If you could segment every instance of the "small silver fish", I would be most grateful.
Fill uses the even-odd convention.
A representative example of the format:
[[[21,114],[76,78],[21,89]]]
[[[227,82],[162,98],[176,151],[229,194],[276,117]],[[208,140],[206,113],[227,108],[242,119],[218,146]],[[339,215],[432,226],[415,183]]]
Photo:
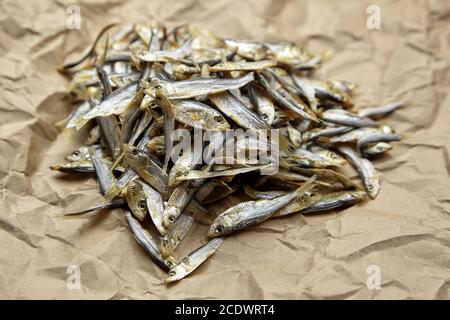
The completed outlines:
[[[366,135],[360,138],[357,143],[357,148],[361,154],[364,154],[364,149],[367,145],[379,142],[385,142],[398,141],[402,139],[401,135],[390,133],[386,133],[379,132],[368,135]]]
[[[233,89],[237,89],[244,86],[255,79],[252,71],[244,76],[237,78],[229,79],[201,78],[190,80],[185,80],[173,82],[158,79],[154,79],[150,88],[146,90],[146,93],[152,96],[155,96],[155,87],[162,88],[163,92],[168,99],[184,99],[218,93]]]
[[[111,169],[108,164],[104,159],[102,152],[101,147],[97,146],[90,146],[89,149],[89,153],[92,160],[92,163],[95,169],[99,186],[100,194],[105,195],[107,191],[111,188],[116,185],[116,180]]]
[[[214,254],[222,243],[223,242],[223,238],[218,237],[210,240],[202,246],[197,249],[184,258],[181,262],[170,270],[167,277],[164,279],[165,283],[169,283],[180,280],[185,277],[191,273],[210,257],[210,256]]]
[[[254,61],[246,62],[248,61],[227,62],[219,63],[209,67],[209,71],[212,72],[236,71],[251,71],[269,68],[276,65],[276,61],[270,60],[261,60],[259,61]]]
[[[378,142],[378,143],[366,145],[362,150],[362,154],[367,157],[374,157],[384,153],[392,149],[392,145],[389,144],[384,142]]]
[[[268,124],[256,114],[250,110],[234,96],[226,92],[221,93],[209,96],[210,99],[217,108],[226,115],[235,121],[236,123],[245,128],[252,129],[269,129]]]
[[[330,109],[322,112],[321,116],[323,120],[335,123],[346,126],[361,127],[369,127],[374,126],[377,124],[369,118],[365,117],[360,117],[345,110],[339,109]]]
[[[230,125],[220,112],[205,104],[194,100],[181,100],[173,102],[174,112],[174,116],[176,120],[189,126],[196,128],[207,130],[213,130],[222,131],[230,129]]]
[[[189,203],[193,197],[199,186],[198,183],[203,183],[202,179],[200,182],[195,183],[191,183],[188,181],[183,182],[176,187],[169,198],[166,206],[162,214],[163,224],[165,228],[169,228],[179,217],[185,208]]]
[[[212,224],[208,232],[208,237],[216,237],[226,235],[236,231],[244,229],[264,221],[271,217],[273,213],[290,203],[304,191],[303,186],[294,191],[270,200],[264,199],[253,201],[242,202],[228,209],[219,215]],[[314,178],[309,181],[312,181],[316,178]]]
[[[135,239],[149,255],[152,260],[160,267],[165,270],[169,270],[177,264],[173,257],[163,258],[160,253],[156,242],[148,232],[144,229],[142,227],[138,221],[132,216],[130,212],[126,211],[125,216],[131,231]]]
[[[257,109],[258,113],[261,117],[268,125],[272,125],[274,121],[275,115],[275,106],[272,100],[266,95],[261,87],[256,85],[251,85],[249,88],[249,93],[250,99]]]
[[[347,159],[357,171],[363,183],[365,189],[371,199],[375,199],[378,194],[380,190],[380,185],[378,173],[370,161],[366,159],[360,157],[351,147],[345,146],[338,146],[337,148]]]
[[[187,213],[183,212],[177,220],[170,227],[166,232],[166,234],[160,238],[160,252],[163,257],[168,257],[172,256],[174,252],[180,243],[190,231],[194,223],[194,217]]]
[[[348,132],[348,131],[353,130],[353,127],[341,126],[338,126],[334,127],[330,127],[318,129],[314,129],[307,131],[302,134],[302,140],[305,142],[316,139],[320,137],[331,137]]]
[[[382,117],[404,106],[404,103],[400,102],[393,102],[395,103],[391,103],[384,105],[380,106],[371,108],[365,108],[358,111],[358,115],[361,117],[369,117],[371,118]]]
[[[362,200],[365,196],[365,192],[361,191],[339,191],[341,192],[336,192],[322,196],[315,202],[310,206],[306,208],[301,210],[301,213],[313,213],[325,211],[340,208],[344,206],[349,206],[354,204]]]
[[[170,191],[168,184],[168,176],[162,169],[151,155],[147,151],[139,149],[139,148],[127,145],[124,145],[124,156],[125,160],[140,177],[149,184],[157,190],[165,198],[167,197]]]
[[[137,87],[137,83],[133,82],[126,86],[119,89],[115,91],[103,101],[97,105],[85,114],[75,120],[76,126],[77,130],[78,130],[91,119],[96,117],[107,116],[114,114],[119,114],[123,112],[127,106],[132,100],[136,91]]]

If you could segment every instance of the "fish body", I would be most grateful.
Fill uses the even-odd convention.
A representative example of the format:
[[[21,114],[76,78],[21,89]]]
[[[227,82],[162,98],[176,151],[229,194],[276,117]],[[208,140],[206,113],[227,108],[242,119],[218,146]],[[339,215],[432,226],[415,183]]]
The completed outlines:
[[[260,60],[258,61],[254,61],[246,62],[248,61],[229,62],[225,62],[219,63],[209,67],[209,71],[212,72],[236,71],[251,71],[263,69],[272,67],[276,65],[276,61],[270,60]]]
[[[360,157],[351,147],[345,146],[339,146],[337,149],[343,154],[350,163],[357,171],[363,183],[365,189],[367,193],[371,199],[375,199],[379,192],[380,188],[379,176],[371,162],[368,160]]]
[[[223,242],[223,238],[219,237],[212,239],[191,253],[187,256],[178,264],[170,270],[167,277],[163,280],[167,283],[169,283],[180,280],[185,277],[191,273],[196,269],[212,255],[214,254]]]
[[[275,117],[275,105],[271,99],[267,96],[259,86],[253,85],[249,87],[249,93],[250,99],[257,109],[257,111],[260,116],[268,125],[272,125],[274,121]]]
[[[176,221],[167,230],[165,235],[160,238],[160,252],[163,257],[168,257],[172,256],[174,252],[180,243],[190,231],[194,223],[194,217],[190,214],[186,213],[182,213]]]
[[[322,196],[315,202],[309,206],[301,210],[302,213],[314,213],[336,209],[343,207],[352,205],[360,201],[365,197],[365,193],[361,191],[339,191],[341,192],[336,192]]]
[[[101,195],[105,195],[107,191],[115,185],[116,185],[116,180],[112,171],[108,163],[104,160],[101,148],[98,146],[92,146],[89,148],[90,158],[91,156],[93,166],[94,166]]]
[[[251,226],[259,223],[270,218],[273,213],[287,205],[295,199],[300,193],[304,192],[301,186],[295,191],[286,194],[273,199],[265,199],[243,202],[236,205],[228,209],[219,215],[212,224],[208,232],[208,237],[216,237],[226,235],[239,230],[245,229]]]
[[[223,92],[215,95],[210,95],[209,98],[218,109],[242,127],[250,129],[269,129],[268,124],[256,114],[250,110],[241,102],[234,96],[227,92]]]
[[[330,109],[322,112],[321,116],[323,120],[334,123],[346,126],[361,127],[369,127],[377,125],[373,120],[367,117],[360,117],[345,110],[341,109]]]
[[[131,213],[126,211],[125,216],[132,234],[135,239],[148,254],[153,261],[164,270],[169,270],[176,264],[175,260],[171,257],[163,258],[159,251],[158,246],[156,242],[150,234],[144,229],[143,229],[138,220],[135,219],[131,214]]]
[[[174,116],[176,120],[182,123],[195,128],[207,130],[222,131],[230,129],[230,125],[220,112],[205,104],[194,100],[180,100],[173,103]]]
[[[132,100],[136,91],[137,87],[137,82],[132,82],[132,83],[113,92],[110,96],[94,107],[89,111],[86,114],[82,115],[80,120],[76,122],[76,128],[79,129],[86,123],[91,119],[98,117],[103,117],[108,116],[114,114],[119,114],[123,112],[127,106]]]
[[[361,117],[368,117],[372,118],[385,116],[386,115],[404,106],[404,103],[400,102],[393,102],[395,103],[391,103],[384,105],[376,107],[370,108],[360,109],[357,114]]]
[[[147,214],[147,201],[145,193],[144,193],[142,184],[137,181],[131,181],[128,185],[127,189],[127,193],[126,197],[128,205],[134,217],[140,221],[144,220]]]
[[[185,181],[178,185],[173,191],[167,202],[167,204],[163,212],[163,223],[165,228],[169,228],[180,216],[193,197],[198,188],[198,185],[192,184],[188,181]]]
[[[162,169],[157,162],[147,151],[139,149],[139,148],[127,145],[124,145],[124,157],[126,161],[130,166],[142,179],[153,187],[162,194],[163,198],[166,198],[169,193],[168,180],[168,176]]]
[[[185,80],[173,82],[169,82],[164,80],[155,79],[153,82],[153,87],[161,87],[165,96],[169,99],[184,99],[218,93],[233,89],[237,89],[244,86],[248,83],[254,80],[254,74],[251,72],[241,77],[229,79],[209,78],[201,78],[190,80]],[[145,92],[153,96],[156,94],[149,89]]]

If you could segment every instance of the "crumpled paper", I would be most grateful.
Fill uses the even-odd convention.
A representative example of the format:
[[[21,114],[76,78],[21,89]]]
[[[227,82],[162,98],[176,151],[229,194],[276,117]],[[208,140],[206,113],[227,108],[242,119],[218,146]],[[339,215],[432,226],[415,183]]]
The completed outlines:
[[[450,138],[449,58],[450,54],[450,3],[444,0],[392,1],[241,1],[126,1],[22,1],[4,0],[0,6],[0,184],[1,188],[0,235],[0,299],[169,299],[182,298],[276,299],[450,299],[450,278]],[[189,277],[174,285],[167,286],[162,283],[164,273],[150,261],[129,232],[122,210],[109,210],[68,218],[63,213],[92,206],[101,200],[93,177],[63,175],[50,171],[49,165],[60,161],[78,145],[77,137],[59,136],[55,123],[65,117],[74,107],[63,97],[68,81],[55,70],[65,60],[78,57],[103,26],[111,22],[149,21],[156,19],[170,27],[189,22],[225,37],[261,40],[288,40],[302,43],[316,54],[330,48],[332,55],[317,76],[348,80],[358,84],[356,100],[358,106],[371,106],[398,100],[407,101],[409,105],[384,120],[406,136],[390,154],[374,162],[382,177],[382,191],[375,201],[367,201],[346,210],[313,216],[298,215],[283,219],[270,220],[248,231],[228,237],[217,253]],[[180,248],[180,257],[204,241],[205,227],[198,225],[192,231],[189,238]],[[369,30],[366,25],[367,7],[372,4],[380,6],[381,29]],[[67,8],[73,3],[81,9],[81,30],[67,29]],[[68,285],[71,265],[80,266],[80,290]],[[380,288],[374,281],[379,274]]]

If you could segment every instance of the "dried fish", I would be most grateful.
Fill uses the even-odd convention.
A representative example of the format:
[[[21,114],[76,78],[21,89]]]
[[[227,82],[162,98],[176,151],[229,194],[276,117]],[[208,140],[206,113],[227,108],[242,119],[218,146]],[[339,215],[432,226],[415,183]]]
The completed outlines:
[[[225,91],[239,88],[254,80],[254,76],[253,73],[249,73],[241,77],[229,79],[201,78],[190,80],[185,80],[174,82],[167,81],[158,79],[154,79],[150,88],[145,92],[154,97],[156,88],[161,88],[165,96],[170,99],[186,99],[211,94],[219,93]]]
[[[355,204],[363,199],[365,195],[365,193],[361,191],[340,191],[342,192],[337,192],[329,194],[322,196],[315,202],[309,206],[301,210],[302,213],[313,213],[335,209]]]
[[[284,195],[271,199],[264,199],[239,203],[239,204],[228,209],[218,216],[211,226],[208,232],[208,237],[216,237],[226,235],[235,231],[247,228],[270,218],[273,213],[289,204],[291,202],[305,191],[305,187],[303,186],[294,191]],[[311,184],[315,178],[309,180]]]
[[[393,148],[389,143],[403,138],[388,125],[376,120],[404,106],[400,102],[369,108],[359,108],[353,99],[356,85],[343,80],[313,79],[310,74],[327,60],[327,54],[315,55],[293,42],[264,42],[224,39],[189,25],[182,25],[169,30],[156,22],[123,25],[111,24],[102,29],[93,43],[78,61],[64,65],[62,69],[70,78],[68,93],[76,99],[77,107],[68,117],[57,124],[66,133],[70,134],[84,126],[88,134],[82,145],[65,158],[66,163],[51,165],[51,169],[70,174],[91,173],[97,177],[100,192],[106,200],[92,207],[66,215],[75,215],[107,208],[124,208],[131,234],[156,264],[169,273],[164,282],[169,283],[186,277],[217,251],[226,236],[274,218],[346,208],[368,197],[374,199],[380,190],[379,175],[368,158],[382,155]],[[192,228],[198,223],[208,226],[207,236],[211,239],[178,262],[174,258],[178,246],[200,228]],[[363,183],[344,173],[347,162],[355,168]]]
[[[177,265],[169,271],[168,275],[164,281],[167,283],[169,283],[180,280],[190,274],[212,255],[214,254],[225,239],[218,237],[209,241],[202,246],[191,253],[186,257]]]
[[[375,199],[378,194],[380,189],[379,176],[371,162],[368,160],[360,157],[351,147],[345,146],[339,146],[338,149],[347,159],[353,166],[358,172],[362,180],[364,187],[370,198]]]
[[[136,221],[129,212],[125,212],[125,216],[126,218],[134,238],[144,249],[149,255],[152,260],[159,266],[164,270],[168,270],[172,268],[176,263],[173,257],[163,258],[160,253],[156,242],[151,236],[140,224],[137,219]]]

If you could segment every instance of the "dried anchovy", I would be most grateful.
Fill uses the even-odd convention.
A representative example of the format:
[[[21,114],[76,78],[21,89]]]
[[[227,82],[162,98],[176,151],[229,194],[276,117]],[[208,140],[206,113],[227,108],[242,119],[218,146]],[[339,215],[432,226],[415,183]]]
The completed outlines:
[[[356,109],[353,99],[354,84],[344,81],[314,79],[311,74],[325,61],[322,56],[312,54],[293,42],[259,42],[224,39],[186,24],[167,31],[163,25],[152,23],[131,25],[109,25],[102,29],[84,55],[75,62],[63,65],[60,70],[71,77],[69,93],[82,103],[60,124],[66,132],[88,127],[89,135],[82,146],[66,157],[66,162],[52,165],[51,169],[70,174],[95,172],[101,193],[108,201],[71,214],[80,214],[108,208],[123,208],[132,235],[157,265],[168,272],[165,283],[177,281],[187,276],[217,251],[225,237],[269,219],[296,214],[312,214],[348,207],[368,197],[374,199],[380,191],[379,175],[369,159],[383,154],[393,148],[388,142],[401,140],[401,136],[388,126],[376,121],[405,105],[398,102],[367,108]],[[196,223],[209,225],[208,241],[182,259],[176,259],[178,244],[190,237]],[[341,168],[350,164],[360,176],[361,184],[345,175]],[[210,205],[226,208],[217,216],[211,216]],[[195,141],[198,131],[208,137],[207,141]],[[175,129],[184,129],[188,136],[174,136]],[[244,134],[230,139],[230,129]],[[145,220],[151,223],[153,232],[144,227]],[[183,142],[194,147],[190,149],[180,148]],[[263,175],[263,170],[275,169],[273,173]],[[263,137],[261,133],[270,129],[270,134]]]

